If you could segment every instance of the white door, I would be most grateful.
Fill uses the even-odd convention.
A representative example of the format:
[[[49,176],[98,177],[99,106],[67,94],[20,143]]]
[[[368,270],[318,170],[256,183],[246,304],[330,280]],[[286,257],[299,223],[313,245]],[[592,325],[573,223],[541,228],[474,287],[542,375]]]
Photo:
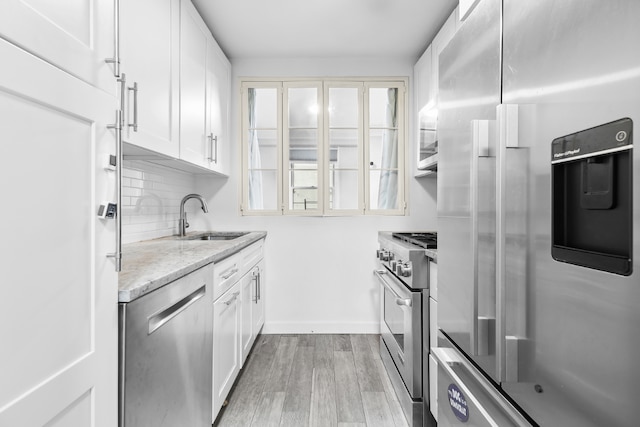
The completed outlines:
[[[136,88],[136,92],[127,89],[126,125],[124,135],[125,141],[172,157],[179,157],[179,113],[179,44],[180,4],[179,0],[139,0],[135,1],[121,1],[121,53],[122,71],[126,74],[127,88]]]
[[[114,30],[114,0],[68,0],[62,1],[40,0],[1,0],[0,5],[0,37],[17,45],[77,78],[111,93],[115,93],[114,64],[106,64],[105,60],[115,57]],[[13,65],[3,58],[3,66]]]
[[[104,62],[97,61],[91,49],[66,52],[68,62],[52,65],[0,38],[0,56],[4,65],[0,69],[0,184],[3,206],[0,212],[0,282],[3,288],[0,303],[0,426],[115,426],[117,422],[117,278],[113,261],[105,256],[114,250],[114,220],[98,220],[96,213],[100,201],[115,199],[115,172],[104,170],[108,153],[114,153],[115,137],[107,125],[115,121],[116,97],[91,84],[89,77],[78,78],[85,67],[102,71]],[[42,28],[33,28],[36,13],[27,11],[27,2],[32,8],[59,9],[50,19],[75,20],[76,15],[67,16],[68,6],[79,2],[14,1],[4,0],[0,7],[0,27],[3,33],[26,37],[24,45],[31,46],[39,33],[41,45],[53,44],[48,58],[56,57],[62,35],[51,31],[52,23],[44,18]],[[114,15],[93,16],[95,22],[109,22]],[[19,26],[31,29],[35,37],[23,33]]]

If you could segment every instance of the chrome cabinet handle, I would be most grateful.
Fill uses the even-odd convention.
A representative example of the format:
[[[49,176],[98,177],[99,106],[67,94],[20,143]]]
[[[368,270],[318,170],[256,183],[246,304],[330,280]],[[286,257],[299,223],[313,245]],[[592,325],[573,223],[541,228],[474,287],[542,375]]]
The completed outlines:
[[[221,275],[222,279],[225,280],[229,278],[238,272],[240,270],[237,268],[232,268],[234,269],[230,270],[228,274],[225,274]]]
[[[129,91],[133,91],[133,123],[129,123],[128,126],[133,127],[134,132],[137,132],[138,128],[138,83],[136,82],[135,81],[133,87],[129,87],[128,89]]]
[[[217,164],[218,158],[218,137],[213,135],[213,133],[210,133],[208,137],[210,141],[210,155],[208,158],[209,161]],[[215,156],[214,158],[214,154],[215,152]]]
[[[397,305],[411,307],[412,303],[411,299],[407,298],[402,298],[388,283],[384,278],[383,275],[388,273],[384,270],[374,270],[374,274],[378,277],[381,282],[394,296],[396,298],[395,301]]]
[[[259,299],[259,288],[260,284],[259,279],[259,271],[258,273],[254,270],[252,273],[252,279],[254,282],[255,287],[255,291],[254,293],[255,297],[251,300],[257,304]]]
[[[258,274],[257,289],[258,290],[257,294],[258,296],[258,300],[262,299],[261,298],[261,273],[259,270]]]
[[[148,333],[149,335],[161,327],[179,314],[205,295],[206,289],[205,284],[173,305],[148,318]]]
[[[118,78],[120,77],[120,33],[119,29],[120,13],[120,0],[114,0],[114,54],[113,58],[109,58],[105,59],[105,63],[114,64],[114,76]]]
[[[234,292],[232,295],[232,296],[233,297],[226,301],[224,301],[224,304],[228,306],[232,304],[232,302],[236,300],[240,293],[241,292]]]

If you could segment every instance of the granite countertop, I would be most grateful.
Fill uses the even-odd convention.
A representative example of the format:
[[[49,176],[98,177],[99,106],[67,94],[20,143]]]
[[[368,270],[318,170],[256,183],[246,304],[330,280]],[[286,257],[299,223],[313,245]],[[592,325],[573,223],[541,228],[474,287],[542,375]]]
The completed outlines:
[[[232,240],[217,240],[213,241],[193,240],[187,240],[174,236],[123,245],[122,270],[119,274],[118,298],[119,302],[130,302],[187,274],[210,263],[219,261],[239,251],[253,243],[265,237],[267,233],[262,231],[252,232]],[[205,232],[189,232],[187,236],[197,235]]]

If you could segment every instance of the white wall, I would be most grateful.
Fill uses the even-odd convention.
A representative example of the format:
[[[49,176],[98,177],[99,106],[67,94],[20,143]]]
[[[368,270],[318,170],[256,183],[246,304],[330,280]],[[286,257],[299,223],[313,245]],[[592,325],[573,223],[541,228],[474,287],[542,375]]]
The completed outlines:
[[[266,333],[379,333],[379,287],[372,273],[375,266],[375,253],[378,230],[436,230],[436,181],[429,178],[409,178],[409,215],[401,217],[370,216],[313,218],[285,216],[269,217],[242,217],[239,213],[240,181],[239,134],[240,125],[239,77],[345,77],[358,76],[401,77],[412,76],[413,62],[408,60],[360,59],[264,59],[252,60],[246,59],[233,61],[234,84],[232,102],[231,157],[233,174],[228,180],[216,178],[198,178],[196,190],[208,200],[210,214],[196,213],[192,218],[192,229],[231,230],[264,230],[268,232],[266,247]],[[408,171],[412,176],[415,150],[413,124],[410,120],[410,145],[407,151]],[[410,87],[407,93],[411,108],[412,94]]]

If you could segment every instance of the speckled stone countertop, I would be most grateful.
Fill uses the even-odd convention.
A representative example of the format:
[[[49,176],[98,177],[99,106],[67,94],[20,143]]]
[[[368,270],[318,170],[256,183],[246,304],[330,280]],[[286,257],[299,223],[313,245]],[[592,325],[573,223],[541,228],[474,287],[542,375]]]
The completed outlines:
[[[239,251],[266,236],[266,232],[259,231],[250,233],[232,240],[217,240],[213,241],[193,240],[187,240],[174,236],[123,245],[122,270],[119,274],[119,287],[118,298],[119,302],[130,302],[183,276],[210,263],[219,261]],[[187,236],[201,234],[205,232],[190,232]]]

